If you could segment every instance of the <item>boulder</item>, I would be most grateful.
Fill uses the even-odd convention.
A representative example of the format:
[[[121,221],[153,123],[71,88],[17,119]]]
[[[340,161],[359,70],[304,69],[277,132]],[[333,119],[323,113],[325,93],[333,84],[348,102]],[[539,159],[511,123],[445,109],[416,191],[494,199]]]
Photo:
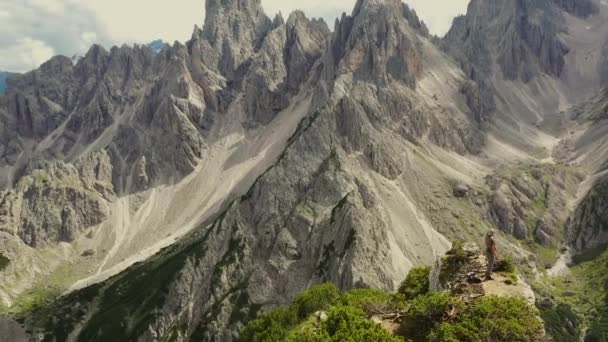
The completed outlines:
[[[467,197],[470,191],[470,189],[467,185],[463,184],[459,184],[455,186],[454,185],[453,192],[454,196],[458,198],[462,198]]]

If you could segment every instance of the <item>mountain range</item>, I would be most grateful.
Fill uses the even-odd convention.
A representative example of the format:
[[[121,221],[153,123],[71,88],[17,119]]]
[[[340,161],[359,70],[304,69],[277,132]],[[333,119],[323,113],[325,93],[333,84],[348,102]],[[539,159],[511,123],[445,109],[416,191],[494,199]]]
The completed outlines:
[[[457,18],[444,38],[433,36],[414,10],[398,0],[358,0],[351,14],[343,14],[331,27],[321,19],[310,19],[301,11],[271,18],[264,13],[260,0],[206,0],[203,28],[196,27],[190,40],[156,49],[147,46],[93,47],[78,61],[57,55],[34,71],[11,77],[0,101],[0,257],[0,298],[6,318],[0,322],[0,332],[16,341],[35,336],[51,341],[234,341],[243,325],[264,311],[290,302],[296,294],[317,283],[333,282],[342,290],[367,287],[394,290],[413,266],[431,265],[459,239],[481,243],[487,230],[496,229],[501,252],[517,261],[539,300],[559,298],[575,310],[580,337],[602,335],[602,322],[608,321],[603,289],[577,294],[563,288],[588,285],[605,276],[581,263],[602,261],[608,244],[608,113],[608,5],[602,0],[471,0],[466,14]],[[591,305],[579,305],[590,294],[597,294]]]

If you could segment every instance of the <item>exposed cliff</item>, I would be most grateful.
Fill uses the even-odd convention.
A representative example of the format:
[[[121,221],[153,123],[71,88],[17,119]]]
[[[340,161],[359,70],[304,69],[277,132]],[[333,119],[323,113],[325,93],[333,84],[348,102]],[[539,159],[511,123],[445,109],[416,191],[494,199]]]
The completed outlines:
[[[443,41],[450,52],[470,65],[476,72],[491,73],[495,64],[507,80],[520,80],[527,82],[543,73],[558,77],[561,75],[565,62],[564,56],[568,53],[568,48],[559,36],[565,28],[561,13],[551,0],[522,1],[518,0],[500,1],[488,1],[474,0],[469,4],[467,15],[457,18]],[[569,8],[574,6],[563,3],[559,5]]]
[[[555,247],[568,242],[564,237],[565,226],[569,211],[569,204],[576,196],[577,187],[584,177],[576,169],[562,165],[540,165],[504,170],[496,175],[488,176],[487,181],[492,191],[488,199],[490,219],[502,230],[521,240],[532,240],[548,247]]]
[[[602,177],[593,185],[590,191],[582,201],[574,212],[568,226],[568,235],[577,253],[587,253],[600,251],[608,245],[608,216],[607,218],[608,209],[606,201],[608,194],[608,178]]]

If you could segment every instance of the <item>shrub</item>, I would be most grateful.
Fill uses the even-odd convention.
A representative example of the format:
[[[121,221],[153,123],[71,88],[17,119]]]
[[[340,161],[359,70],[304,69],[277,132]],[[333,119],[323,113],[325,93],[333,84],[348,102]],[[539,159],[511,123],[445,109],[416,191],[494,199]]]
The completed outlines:
[[[352,306],[367,311],[376,308],[386,308],[386,309],[396,306],[393,303],[393,296],[385,291],[374,289],[355,289],[343,294],[340,300],[340,303],[345,306]]]
[[[452,249],[446,253],[446,256],[442,258],[441,270],[439,276],[439,280],[442,285],[446,285],[446,284],[460,269],[467,259],[467,257],[464,248],[464,242],[459,240],[452,242]]]
[[[438,341],[452,342],[463,341],[527,342],[544,340],[543,325],[539,318],[536,309],[520,298],[512,297],[487,297],[472,305],[467,307],[456,322],[445,322],[439,325],[432,334],[432,338]]]
[[[1,253],[0,254],[0,271],[3,271],[9,265],[11,260],[5,256]]]
[[[545,328],[548,334],[552,336],[554,342],[566,342],[579,340],[581,335],[581,318],[573,311],[569,305],[560,303],[554,307],[542,310],[541,311],[541,316],[545,324]]]
[[[464,250],[464,246],[465,242],[461,240],[457,240],[452,242],[452,249],[446,253],[448,257],[458,262],[462,262],[462,261],[466,260],[466,255]]]
[[[327,321],[323,323],[323,328],[330,338],[326,341],[343,342],[403,342],[400,338],[394,336],[379,325],[365,317],[363,311],[357,308],[348,306],[334,306],[329,311]]]
[[[511,258],[507,257],[497,261],[495,268],[496,271],[499,272],[514,273],[515,271],[515,266]]]
[[[283,341],[288,336],[289,330],[293,325],[297,324],[298,320],[296,312],[291,308],[282,308],[276,309],[267,314],[263,315],[257,319],[250,321],[241,332],[240,341],[255,342],[262,342]]]
[[[406,300],[410,300],[420,295],[428,293],[430,284],[429,280],[429,276],[431,271],[431,267],[419,267],[411,269],[405,280],[401,284],[398,290],[398,293],[404,296]]]
[[[417,297],[411,301],[406,313],[406,317],[402,322],[400,329],[402,334],[407,338],[411,338],[415,341],[421,341],[425,340],[434,328],[441,322],[446,319],[451,311],[461,311],[464,304],[447,292],[431,292]]]
[[[325,342],[329,340],[329,336],[328,336],[326,331],[322,329],[314,328],[312,326],[308,326],[291,334],[286,340],[286,342]]]
[[[332,305],[336,304],[340,298],[340,292],[334,284],[321,284],[312,287],[308,290],[301,293],[289,307],[276,309],[267,314],[261,316],[257,319],[250,321],[241,332],[240,341],[255,342],[264,342],[285,341],[289,336],[290,340],[304,342],[316,342],[315,338],[322,338],[304,330],[290,335],[295,326],[315,312],[321,310],[326,310]]]
[[[596,322],[597,323],[592,324],[587,333],[584,340],[586,342],[607,342],[608,340],[608,329],[606,325],[602,325]]]
[[[305,291],[296,298],[293,304],[294,309],[300,319],[304,319],[314,312],[321,310],[327,310],[332,305],[336,304],[340,298],[340,290],[333,284],[328,283],[324,284],[316,285]]]

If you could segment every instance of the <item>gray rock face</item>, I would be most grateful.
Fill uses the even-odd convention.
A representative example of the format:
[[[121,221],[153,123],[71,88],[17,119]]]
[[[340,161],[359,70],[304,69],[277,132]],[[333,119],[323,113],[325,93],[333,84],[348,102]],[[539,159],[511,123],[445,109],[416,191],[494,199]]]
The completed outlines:
[[[205,57],[211,59],[206,65],[231,79],[240,66],[252,56],[254,52],[260,47],[265,37],[271,30],[273,23],[263,12],[260,0],[207,0],[206,5],[206,18],[203,30],[203,36],[208,45],[205,49]]]
[[[492,190],[489,199],[489,218],[500,229],[522,240],[531,239],[545,246],[557,246],[563,237],[562,232],[568,216],[567,199],[576,196],[576,185],[581,181],[581,177],[576,171],[565,168],[543,165],[522,169],[508,170],[496,176],[488,176],[488,183]]]
[[[403,14],[409,23],[412,28],[420,35],[425,37],[429,37],[429,32],[428,28],[424,22],[418,16],[415,10],[404,3],[403,5]]]
[[[465,98],[468,106],[474,114],[475,121],[479,123],[480,129],[485,131],[495,109],[494,94],[492,90],[487,86],[483,80],[478,81],[480,82],[470,81],[464,82],[460,89],[460,91]]]
[[[56,57],[34,72],[11,78],[9,92],[0,101],[0,130],[4,133],[1,148],[3,166],[19,168],[36,158],[75,160],[88,150],[107,149],[112,158],[115,173],[113,180],[118,191],[129,193],[135,190],[128,187],[127,177],[143,155],[148,161],[149,185],[160,184],[191,172],[204,146],[202,133],[208,116],[205,101],[190,102],[191,94],[209,95],[208,88],[199,87],[196,83],[185,81],[180,75],[193,75],[198,68],[189,63],[190,55],[186,48],[182,46],[166,49],[155,57],[148,47],[130,47],[114,48],[109,52],[95,45],[75,67],[68,58]],[[43,147],[30,148],[27,142],[42,143]],[[196,77],[205,86],[203,77]]]
[[[107,154],[97,153],[77,162],[76,166],[57,162],[49,163],[45,162],[39,167],[33,166],[19,182],[13,190],[0,192],[0,231],[21,238],[25,244],[34,247],[41,247],[51,243],[73,241],[79,233],[104,221],[108,214],[105,200],[112,200],[114,196],[111,175],[111,165]]]
[[[608,111],[606,110],[608,107],[608,88],[602,88],[598,93],[593,96],[586,102],[573,108],[572,114],[576,119],[588,121],[592,121],[598,126],[603,125],[602,120],[608,118]],[[605,65],[608,67],[608,64]]]
[[[512,80],[518,79],[527,82],[542,73],[560,77],[565,61],[564,56],[568,53],[568,49],[559,37],[559,33],[563,30],[563,19],[559,8],[550,0],[522,1],[518,0],[498,1],[489,1],[475,0],[469,4],[467,15],[456,19],[453,26],[444,39],[449,51],[461,60],[465,60],[472,66],[472,72],[490,73],[495,62],[506,78]]]
[[[2,318],[0,321],[0,331],[2,331],[2,337],[0,337],[0,342],[26,342],[31,340],[28,335],[20,324],[13,320],[8,318]]]
[[[303,13],[298,11],[291,14],[286,23],[279,25],[266,37],[257,55],[252,59],[250,67],[244,79],[242,89],[237,89],[239,94],[243,94],[245,103],[245,109],[250,119],[249,126],[266,125],[274,118],[277,113],[286,107],[290,98],[296,94],[303,82],[309,78],[309,74],[315,62],[320,58],[330,34],[329,30],[323,20],[308,20]]]
[[[573,15],[584,18],[588,17],[598,11],[597,5],[591,0],[555,0],[553,1],[559,5],[563,10]]]
[[[377,83],[386,85],[390,81],[403,81],[411,87],[415,87],[416,79],[423,67],[419,51],[416,46],[418,38],[409,30],[409,24],[405,18],[401,1],[391,0],[359,0],[356,4],[352,17],[343,17],[335,29],[336,33],[333,44],[333,58],[340,74],[355,72],[354,76],[361,80],[372,80]]]
[[[568,237],[577,254],[583,254],[589,252],[593,252],[608,245],[608,217],[606,217],[608,212],[607,207],[606,197],[608,193],[608,178],[605,177],[597,181],[583,201],[582,201],[573,214],[568,225]]]

